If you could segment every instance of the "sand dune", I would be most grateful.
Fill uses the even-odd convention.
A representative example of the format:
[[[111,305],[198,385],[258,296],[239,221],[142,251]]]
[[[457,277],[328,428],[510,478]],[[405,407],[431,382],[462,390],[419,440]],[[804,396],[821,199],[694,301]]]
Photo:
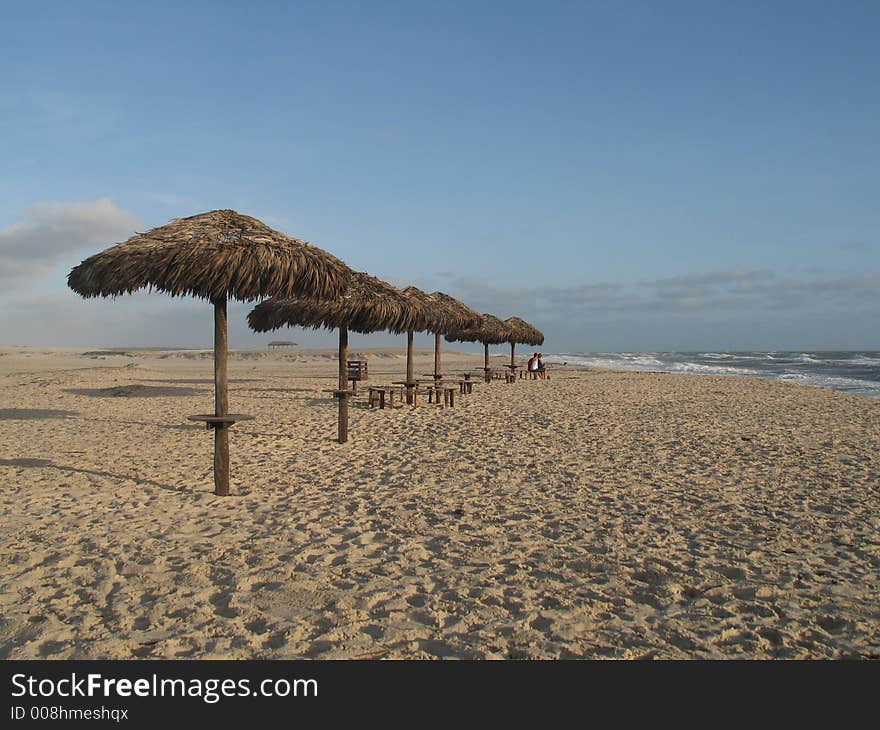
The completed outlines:
[[[231,434],[233,497],[212,495],[211,435],[185,417],[213,408],[210,351],[101,351],[6,348],[0,351],[0,562],[0,656],[8,658],[296,658],[666,658],[879,657],[880,648],[880,401],[836,392],[746,378],[611,372],[555,367],[550,381],[481,384],[451,408],[368,409],[362,397],[352,407],[350,444],[335,443],[335,407],[322,390],[333,385],[336,351],[233,352],[230,363],[231,409],[258,417],[236,425]],[[403,351],[365,350],[373,383],[403,376]],[[478,367],[480,356],[447,354],[446,370]],[[430,354],[421,350],[415,372],[430,371]]]

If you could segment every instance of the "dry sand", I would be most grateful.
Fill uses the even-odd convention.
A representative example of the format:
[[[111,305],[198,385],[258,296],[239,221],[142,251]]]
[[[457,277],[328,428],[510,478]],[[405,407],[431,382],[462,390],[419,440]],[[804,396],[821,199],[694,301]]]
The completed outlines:
[[[448,410],[434,406],[368,410],[362,397],[352,408],[350,443],[335,443],[335,406],[321,390],[333,385],[334,352],[288,350],[234,353],[230,366],[232,411],[257,415],[231,432],[233,497],[212,495],[212,435],[184,417],[212,411],[211,358],[208,352],[95,352],[6,348],[0,351],[0,475],[2,588],[0,592],[0,658],[378,658],[664,658],[879,657],[880,653],[880,401],[819,389],[747,378],[611,372],[553,367],[551,381],[482,384]],[[403,351],[368,351],[372,383],[389,382],[404,375]],[[481,365],[479,355],[446,355],[447,370]],[[429,372],[431,355],[422,350],[416,372]]]

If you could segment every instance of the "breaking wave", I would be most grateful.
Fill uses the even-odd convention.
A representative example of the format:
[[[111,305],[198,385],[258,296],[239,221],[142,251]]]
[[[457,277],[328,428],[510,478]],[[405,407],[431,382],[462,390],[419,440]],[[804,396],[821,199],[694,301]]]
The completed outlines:
[[[750,376],[827,388],[880,399],[880,352],[872,351],[850,352],[816,352],[750,351],[746,352],[701,352],[697,353],[665,352],[636,353],[632,352],[562,353],[549,354],[544,357],[546,363],[568,364],[609,370],[681,373],[728,376]]]

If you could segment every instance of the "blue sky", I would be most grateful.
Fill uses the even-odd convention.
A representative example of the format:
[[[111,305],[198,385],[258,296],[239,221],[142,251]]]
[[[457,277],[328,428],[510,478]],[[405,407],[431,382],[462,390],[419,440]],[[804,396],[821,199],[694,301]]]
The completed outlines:
[[[10,314],[0,326],[0,345],[210,345],[210,308],[203,303],[148,295],[85,303],[64,287],[67,270],[88,254],[177,217],[229,206],[325,248],[355,267],[399,284],[449,291],[481,311],[526,317],[547,334],[546,351],[693,349],[877,348],[880,313],[880,4],[873,2],[542,2],[318,2],[6,3],[0,58],[0,305]],[[231,325],[231,346],[257,347],[267,338],[247,333],[241,304]],[[303,344],[332,345],[333,336],[295,331],[289,334]],[[374,335],[355,342],[386,345],[399,339]]]

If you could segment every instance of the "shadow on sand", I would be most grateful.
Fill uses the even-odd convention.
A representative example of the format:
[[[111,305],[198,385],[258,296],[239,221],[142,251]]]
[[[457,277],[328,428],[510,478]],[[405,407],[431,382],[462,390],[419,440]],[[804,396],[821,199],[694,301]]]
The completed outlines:
[[[150,379],[144,379],[144,382],[166,383],[177,384],[197,384],[214,385],[214,380],[210,378],[182,378],[178,379],[170,378],[163,379],[159,378],[152,378]],[[231,378],[226,382],[231,383],[258,382],[256,379],[242,378]]]
[[[27,409],[9,408],[7,409],[0,409],[0,420],[33,420],[58,419],[64,419],[78,416],[78,412],[66,410],[44,409]]]
[[[186,491],[181,488],[147,479],[132,477],[102,470],[85,469],[56,464],[49,459],[24,457],[15,459],[0,459],[0,466],[7,466],[33,468],[53,468],[64,472],[85,474],[120,480],[131,480],[139,483],[148,484],[165,490],[177,492]]]
[[[77,395],[100,398],[111,397],[127,397],[131,398],[150,397],[187,397],[208,394],[208,390],[199,388],[150,386],[134,384],[113,387],[92,389],[68,389],[63,392]]]

